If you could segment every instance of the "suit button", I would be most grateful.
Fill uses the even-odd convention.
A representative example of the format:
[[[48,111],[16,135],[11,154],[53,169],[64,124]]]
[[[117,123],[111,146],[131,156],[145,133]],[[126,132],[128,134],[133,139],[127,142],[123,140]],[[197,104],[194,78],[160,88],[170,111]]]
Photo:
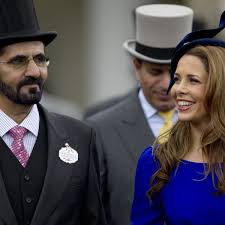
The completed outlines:
[[[26,174],[24,177],[25,182],[26,181],[29,181],[30,179],[29,175]]]
[[[32,198],[28,197],[25,198],[26,203],[30,204],[32,202]]]

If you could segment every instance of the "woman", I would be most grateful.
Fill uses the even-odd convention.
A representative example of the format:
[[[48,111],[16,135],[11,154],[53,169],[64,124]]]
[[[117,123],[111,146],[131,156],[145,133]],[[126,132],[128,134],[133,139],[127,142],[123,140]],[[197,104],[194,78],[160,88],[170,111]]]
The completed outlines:
[[[171,83],[169,89],[175,102],[178,113],[178,122],[170,131],[168,141],[162,144],[147,148],[140,157],[138,164],[136,173],[134,198],[131,215],[132,225],[148,225],[152,224],[157,225],[161,224],[180,225],[186,224],[201,225],[225,225],[225,42],[212,38],[225,27],[225,13],[222,13],[219,27],[215,29],[193,32],[186,36],[178,45],[171,63]]]

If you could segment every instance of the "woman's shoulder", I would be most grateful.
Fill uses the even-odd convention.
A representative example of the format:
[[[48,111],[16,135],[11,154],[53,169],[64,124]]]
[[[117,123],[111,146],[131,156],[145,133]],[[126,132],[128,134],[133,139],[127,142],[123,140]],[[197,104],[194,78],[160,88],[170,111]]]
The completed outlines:
[[[155,147],[153,148],[152,146],[148,146],[142,153],[139,158],[137,166],[137,170],[143,170],[141,171],[146,170],[151,171],[153,172],[157,170],[159,166],[159,164],[157,160],[154,155],[154,151]]]
[[[144,149],[144,150],[141,154],[139,160],[139,162],[142,161],[140,162],[145,161],[147,160],[148,161],[152,161],[153,157],[153,147],[152,146],[148,146],[148,147]]]

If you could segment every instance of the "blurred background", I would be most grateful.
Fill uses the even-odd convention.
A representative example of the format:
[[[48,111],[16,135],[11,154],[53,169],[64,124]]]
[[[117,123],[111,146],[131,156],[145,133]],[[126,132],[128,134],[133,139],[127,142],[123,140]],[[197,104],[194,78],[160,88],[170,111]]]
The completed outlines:
[[[136,85],[136,81],[130,63],[129,57],[123,49],[122,45],[125,40],[135,38],[135,21],[134,10],[138,5],[157,3],[181,4],[191,7],[194,11],[195,29],[205,27],[209,28],[217,25],[221,14],[225,9],[225,0],[200,0],[196,1],[192,0],[187,1],[183,0],[178,1],[166,0],[157,1],[149,0],[68,0],[64,1],[58,0],[36,0],[35,2],[40,26],[43,31],[50,30],[54,30],[58,32],[58,36],[56,40],[48,46],[47,53],[51,60],[49,71],[49,77],[46,86],[46,92],[43,100],[43,104],[47,104],[50,109],[52,104],[52,110],[81,119],[84,111],[90,106],[106,100],[126,93]]]

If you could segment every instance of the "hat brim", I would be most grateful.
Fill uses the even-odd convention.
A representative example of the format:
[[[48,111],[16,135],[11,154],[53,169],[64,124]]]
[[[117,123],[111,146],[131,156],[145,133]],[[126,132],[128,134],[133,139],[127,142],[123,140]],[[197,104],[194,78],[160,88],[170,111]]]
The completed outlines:
[[[163,60],[149,57],[144,55],[140,53],[135,50],[136,44],[136,40],[128,40],[124,42],[123,47],[126,51],[127,51],[133,56],[138,58],[139,59],[150,62],[162,64],[170,64],[171,60],[172,59],[167,60]]]
[[[12,44],[21,42],[32,41],[41,41],[46,46],[50,43],[56,38],[57,34],[57,32],[53,31],[49,31],[51,32],[39,32],[28,34],[16,34],[8,36],[0,37],[0,47],[3,47]]]

